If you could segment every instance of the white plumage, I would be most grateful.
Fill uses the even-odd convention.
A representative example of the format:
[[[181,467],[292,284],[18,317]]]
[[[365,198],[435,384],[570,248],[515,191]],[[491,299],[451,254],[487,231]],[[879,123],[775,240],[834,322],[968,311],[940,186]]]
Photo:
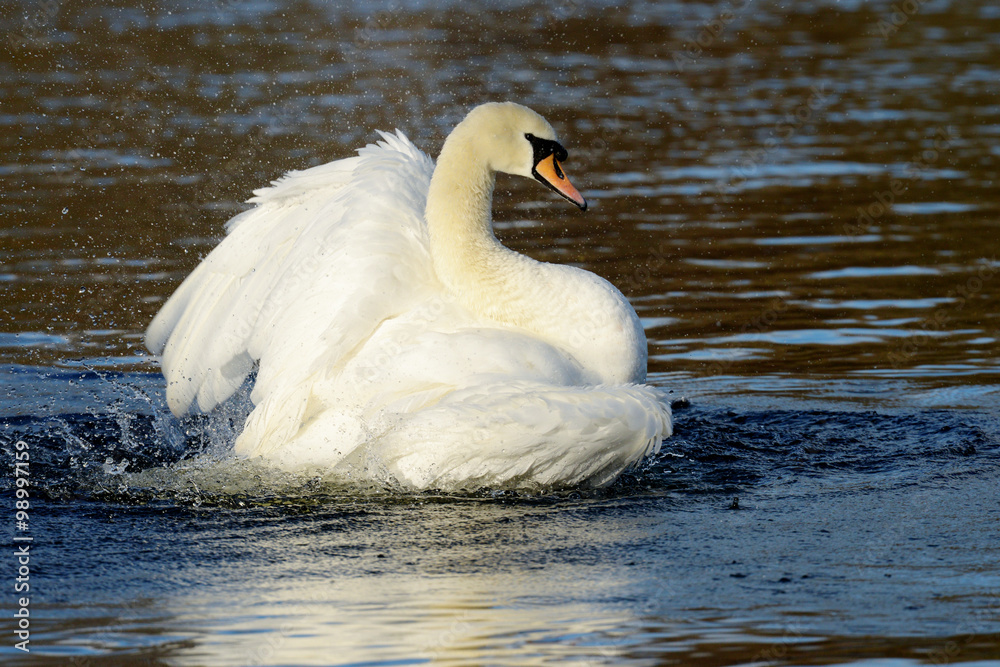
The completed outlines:
[[[251,397],[254,407],[235,446],[239,454],[265,457],[285,468],[316,467],[356,475],[362,472],[412,488],[437,488],[602,486],[655,450],[671,431],[670,410],[659,391],[645,385],[646,341],[633,309],[616,289],[598,276],[575,268],[536,262],[502,247],[492,234],[489,212],[496,169],[534,177],[585,207],[568,181],[551,183],[536,173],[539,145],[555,144],[551,126],[529,109],[509,103],[475,108],[447,139],[437,166],[398,131],[359,151],[358,156],[291,173],[254,195],[255,207],[228,222],[226,237],[179,287],[148,328],[147,346],[161,354],[169,407],[179,416],[191,410],[210,411],[233,394],[256,367],[257,374]]]

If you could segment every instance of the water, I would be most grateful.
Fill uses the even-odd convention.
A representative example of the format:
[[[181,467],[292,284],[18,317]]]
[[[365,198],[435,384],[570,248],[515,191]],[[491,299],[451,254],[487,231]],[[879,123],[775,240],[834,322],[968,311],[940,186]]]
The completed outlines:
[[[14,494],[16,442],[31,448],[31,655],[18,652],[8,612],[0,652],[8,664],[406,664],[431,661],[448,664],[688,664],[973,663],[1000,658],[1000,491],[997,179],[1000,127],[1000,14],[990,2],[638,2],[472,3],[374,2],[355,7],[276,0],[244,3],[10,3],[1,11],[0,206],[0,426],[7,498]],[[677,412],[677,433],[650,464],[602,492],[530,496],[486,490],[466,496],[409,495],[286,476],[225,455],[233,414],[177,421],[163,408],[163,382],[142,345],[142,332],[165,298],[220,238],[222,226],[254,189],[286,171],[348,155],[380,129],[399,128],[432,153],[470,105],[493,99],[521,100],[554,122],[571,153],[566,169],[594,207],[582,215],[534,184],[501,177],[495,202],[498,233],[508,245],[537,258],[580,265],[613,280],[629,296],[648,329],[651,381],[691,401]],[[3,609],[15,610],[18,596],[7,588]],[[12,588],[17,568],[8,558],[4,578]]]

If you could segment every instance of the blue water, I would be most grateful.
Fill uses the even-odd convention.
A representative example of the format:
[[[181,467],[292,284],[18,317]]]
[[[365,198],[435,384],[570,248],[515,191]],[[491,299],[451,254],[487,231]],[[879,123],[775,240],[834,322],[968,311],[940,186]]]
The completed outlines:
[[[890,654],[919,661],[957,646],[956,663],[994,656],[1000,629],[998,598],[1000,421],[995,411],[903,408],[873,410],[826,403],[826,408],[773,399],[764,411],[748,400],[677,402],[677,432],[657,458],[606,490],[531,496],[485,489],[468,495],[406,494],[295,477],[233,458],[215,443],[231,426],[224,418],[177,420],[163,410],[156,375],[44,371],[16,368],[39,401],[55,401],[62,409],[45,414],[10,414],[19,401],[6,401],[2,436],[7,461],[16,440],[30,444],[33,503],[32,657],[148,660],[170,664],[383,664],[578,661],[678,664],[768,661],[796,664]],[[118,397],[99,410],[92,405],[113,395]]]

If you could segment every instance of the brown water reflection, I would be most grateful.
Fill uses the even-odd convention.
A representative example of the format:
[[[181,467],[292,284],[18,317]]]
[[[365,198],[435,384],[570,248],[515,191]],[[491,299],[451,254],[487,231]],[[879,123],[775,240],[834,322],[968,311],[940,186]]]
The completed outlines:
[[[44,633],[55,643],[79,643],[82,638],[92,639],[95,650],[107,627],[117,627],[145,637],[157,637],[159,644],[132,647],[119,658],[101,656],[101,665],[168,664],[244,665],[249,664],[330,664],[331,634],[341,641],[337,646],[338,664],[396,664],[400,662],[430,662],[436,665],[502,664],[543,665],[555,660],[599,664],[697,665],[707,667],[743,664],[791,665],[856,663],[877,652],[882,659],[905,661],[899,664],[986,664],[995,659],[1000,636],[965,634],[943,637],[817,637],[802,633],[794,623],[783,632],[770,633],[747,630],[725,618],[714,619],[718,625],[700,627],[673,619],[646,617],[623,626],[619,618],[579,619],[554,619],[546,613],[531,619],[531,610],[487,606],[474,599],[422,611],[418,625],[401,631],[407,642],[395,652],[383,643],[377,650],[363,642],[379,643],[363,626],[354,627],[347,614],[317,615],[317,607],[326,611],[327,602],[303,605],[313,613],[292,612],[298,641],[292,643],[275,636],[255,637],[272,629],[261,619],[246,618],[235,629],[229,619],[219,619],[230,636],[219,641],[212,622],[200,622],[189,637],[177,637],[176,627],[188,613],[175,618],[160,612],[43,623]],[[419,614],[413,609],[397,609],[383,623],[407,625]],[[538,628],[553,627],[552,631],[520,636],[526,621],[533,621]],[[38,657],[31,665],[62,665],[61,658]],[[288,616],[288,607],[270,607],[270,614]]]
[[[489,99],[517,99],[537,108],[556,123],[570,147],[573,173],[596,205],[586,216],[567,209],[532,184],[508,182],[496,201],[498,226],[507,244],[541,259],[581,264],[618,282],[647,321],[653,377],[681,385],[713,376],[834,379],[868,383],[901,376],[921,386],[997,384],[997,205],[999,16],[988,1],[924,6],[892,31],[879,23],[893,17],[889,3],[665,3],[607,7],[573,0],[541,13],[532,7],[454,6],[446,10],[373,3],[354,10],[313,3],[221,4],[197,10],[182,4],[66,5],[42,25],[8,18],[2,96],[4,198],[0,269],[5,288],[2,362],[48,365],[67,358],[122,368],[142,360],[141,333],[162,300],[220,237],[221,226],[253,189],[286,171],[343,156],[372,138],[374,129],[400,127],[431,153],[468,106]]]

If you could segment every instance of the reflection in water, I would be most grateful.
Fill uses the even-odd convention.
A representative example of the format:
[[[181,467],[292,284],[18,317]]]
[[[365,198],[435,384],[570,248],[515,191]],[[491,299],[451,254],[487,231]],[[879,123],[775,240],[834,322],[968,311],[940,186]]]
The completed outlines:
[[[959,662],[996,656],[996,543],[985,529],[996,517],[996,423],[1000,304],[996,190],[1000,127],[1000,13],[989,0],[927,2],[656,2],[452,3],[389,0],[350,5],[297,0],[262,2],[26,3],[0,8],[0,170],[5,186],[0,203],[0,376],[3,437],[26,433],[54,454],[39,467],[47,570],[39,599],[39,650],[54,659],[115,654],[181,664],[431,661],[527,664],[561,659],[614,663],[846,662],[870,655]],[[524,102],[553,121],[567,145],[577,184],[595,206],[584,215],[564,209],[532,184],[501,178],[495,202],[498,234],[512,247],[538,259],[581,265],[617,283],[634,303],[648,333],[653,382],[737,409],[679,414],[677,435],[651,470],[596,499],[397,498],[309,486],[270,488],[259,470],[233,478],[178,457],[205,424],[169,422],[141,333],[165,298],[212,247],[250,192],[286,171],[346,156],[384,129],[400,128],[431,154],[469,107],[498,98]],[[831,404],[906,409],[900,415],[826,411]],[[735,494],[746,511],[726,511]],[[939,412],[966,405],[982,413]]]
[[[101,654],[115,650],[167,659],[173,664],[379,664],[430,660],[447,664],[541,664],[555,659],[649,664],[727,664],[783,658],[801,664],[873,653],[915,658],[955,642],[964,661],[987,657],[996,646],[995,571],[988,564],[998,547],[967,510],[989,495],[993,479],[974,478],[956,491],[954,481],[968,462],[932,451],[902,460],[879,445],[879,454],[836,445],[838,424],[743,412],[742,438],[719,415],[696,411],[683,438],[701,443],[739,436],[746,445],[736,467],[705,465],[727,450],[696,451],[679,442],[670,476],[652,472],[645,483],[630,482],[609,494],[580,498],[390,496],[306,485],[302,496],[223,493],[232,478],[225,467],[204,466],[172,491],[142,486],[163,473],[107,476],[91,491],[90,507],[72,516],[51,499],[43,534],[87,543],[87,564],[59,567],[60,583],[49,595],[38,638],[42,653]],[[797,420],[815,433],[813,448],[768,452],[757,447],[778,432],[761,428]],[[873,432],[898,438],[905,420],[826,413],[825,421],[840,420],[871,446]],[[751,490],[735,512],[719,489],[726,478]],[[930,457],[948,479],[917,485],[923,457]],[[997,471],[995,453],[976,462]],[[970,428],[952,419],[948,428],[959,433]],[[924,417],[917,430],[943,425]],[[83,592],[89,597],[86,609],[73,597]],[[190,462],[173,466],[182,477]]]

